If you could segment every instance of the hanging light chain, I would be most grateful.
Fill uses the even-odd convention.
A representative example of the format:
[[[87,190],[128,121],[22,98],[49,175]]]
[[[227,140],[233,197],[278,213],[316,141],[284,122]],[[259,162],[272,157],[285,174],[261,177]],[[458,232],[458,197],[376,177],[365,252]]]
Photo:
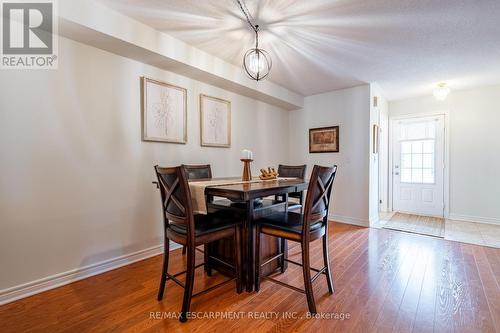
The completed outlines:
[[[251,20],[255,21],[248,9],[244,1],[245,0],[236,0],[241,10],[245,16],[247,21],[250,26],[255,32],[257,35],[259,28],[259,26],[251,22],[253,21]]]
[[[255,20],[252,16],[245,3],[245,0],[236,0],[247,21],[249,25],[255,33],[255,48],[249,49],[245,54],[243,58],[243,66],[247,74],[254,80],[258,81],[263,79],[268,76],[269,73],[272,66],[272,60],[266,50],[259,49],[259,25],[255,24]]]

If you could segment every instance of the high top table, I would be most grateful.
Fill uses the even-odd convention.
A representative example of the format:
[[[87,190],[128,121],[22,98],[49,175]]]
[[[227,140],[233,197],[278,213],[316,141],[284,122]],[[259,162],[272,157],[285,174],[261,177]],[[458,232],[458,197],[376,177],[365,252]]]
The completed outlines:
[[[230,210],[237,214],[244,220],[242,240],[242,248],[243,280],[248,292],[254,291],[255,263],[255,228],[253,224],[254,219],[281,211],[288,211],[288,193],[305,191],[309,183],[301,179],[277,179],[268,181],[238,184],[206,186],[205,191],[208,212],[214,212],[220,210]],[[205,253],[220,259],[233,261],[234,251],[231,250],[232,244],[230,240],[222,240],[211,244],[205,248]],[[279,240],[272,236],[262,235],[261,244],[261,254],[264,261],[277,255],[280,251]],[[273,273],[278,267],[276,259],[263,268],[263,275]],[[208,265],[224,272],[224,268],[214,259]],[[263,199],[260,203],[260,199],[277,195],[284,196],[284,200]],[[230,200],[212,200],[213,197],[222,197]],[[287,254],[285,245],[285,256]]]

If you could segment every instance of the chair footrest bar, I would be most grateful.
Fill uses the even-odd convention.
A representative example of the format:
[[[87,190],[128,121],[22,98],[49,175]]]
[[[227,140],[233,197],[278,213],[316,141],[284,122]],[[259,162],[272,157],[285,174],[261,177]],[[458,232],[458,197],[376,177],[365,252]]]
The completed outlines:
[[[296,262],[292,260],[286,259],[285,257],[285,261],[286,261],[293,264],[303,267],[303,264],[301,263]],[[315,269],[317,268],[310,267],[310,269],[316,272],[321,272],[319,271],[323,272],[325,269],[326,268],[319,269]]]
[[[274,260],[279,258],[283,256],[284,254],[282,253],[280,253],[276,255],[269,259],[263,263],[262,262],[261,267],[265,266],[266,265]]]
[[[168,281],[169,277],[176,277],[186,273],[188,271],[187,270],[173,274],[171,274],[167,273],[167,279]],[[196,264],[195,269],[200,267],[205,265],[203,264],[205,263],[201,263],[197,265]]]
[[[171,280],[183,288],[185,288],[185,285],[179,280],[174,276],[171,275],[167,273],[166,276],[167,274],[167,280]]]
[[[275,283],[293,290],[301,293],[305,294],[305,290],[303,290],[285,283],[275,279],[268,276],[266,277],[262,277],[263,280],[268,280]]]
[[[324,267],[324,268],[320,270],[312,277],[311,282],[314,282],[321,274],[325,273],[327,267]]]
[[[285,258],[285,261],[291,263],[302,267],[303,266],[302,263],[297,262],[289,259]]]
[[[234,268],[236,267],[218,258],[211,256],[208,257],[208,258],[216,261],[232,269],[236,269]]]
[[[192,297],[195,297],[209,292],[232,281],[236,279],[235,278],[231,278],[227,280],[218,284],[208,288],[204,290],[192,295]]]

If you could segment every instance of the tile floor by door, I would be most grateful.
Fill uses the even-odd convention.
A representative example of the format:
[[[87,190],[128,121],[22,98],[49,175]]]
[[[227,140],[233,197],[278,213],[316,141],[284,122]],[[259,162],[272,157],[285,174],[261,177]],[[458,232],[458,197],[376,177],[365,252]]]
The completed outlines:
[[[486,246],[500,248],[500,225],[494,225],[490,224],[460,221],[445,219],[445,234],[444,238],[447,240],[456,241],[466,243]],[[380,213],[380,221],[373,227],[382,228],[389,219],[395,214],[393,212],[389,213]]]

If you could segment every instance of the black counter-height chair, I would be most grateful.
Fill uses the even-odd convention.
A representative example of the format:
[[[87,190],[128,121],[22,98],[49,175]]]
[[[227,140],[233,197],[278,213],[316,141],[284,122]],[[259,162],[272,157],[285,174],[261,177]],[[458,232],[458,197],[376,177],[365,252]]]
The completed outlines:
[[[210,164],[204,165],[185,165],[183,164],[182,166],[186,171],[189,180],[196,179],[211,179],[212,177],[211,165]]]
[[[322,274],[326,275],[329,293],[333,293],[334,289],[331,276],[328,252],[328,214],[331,190],[336,173],[337,167],[323,167],[315,165],[310,180],[303,214],[288,211],[262,218],[255,221],[256,227],[256,247],[255,288],[257,292],[260,287],[261,267],[279,258],[282,269],[285,261],[302,266],[305,286],[305,291],[269,277],[264,278],[306,294],[309,312],[316,313],[316,307],[313,292],[312,283]],[[261,234],[271,235],[300,243],[302,252],[302,264],[285,258],[283,252],[261,264],[260,251],[260,240]],[[322,237],[324,266],[320,269],[310,267],[310,242]],[[316,271],[315,275],[311,279],[311,270]]]
[[[187,165],[183,164],[182,166],[185,170],[187,174],[188,180],[199,179],[204,179],[208,180],[212,178],[211,164],[203,165]],[[183,246],[182,251],[182,255],[186,254],[186,246]]]
[[[193,289],[195,269],[205,264],[195,265],[195,250],[197,246],[209,243],[224,238],[233,238],[235,251],[235,263],[231,264],[217,259],[217,261],[226,266],[235,273],[237,292],[242,293],[241,272],[241,240],[240,229],[241,221],[236,220],[231,216],[226,216],[222,214],[193,214],[190,192],[185,168],[181,167],[164,168],[155,166],[157,176],[160,189],[162,205],[165,237],[164,238],[164,256],[163,267],[157,300],[162,300],[166,281],[171,280],[185,289],[181,312],[180,321],[186,322],[192,297],[205,293],[234,279],[234,277],[194,295]],[[187,271],[173,274],[168,274],[169,254],[169,244],[170,240],[187,247]],[[176,277],[186,272],[186,281],[184,285]]]
[[[306,165],[293,166],[283,165],[280,164],[278,167],[278,171],[279,177],[293,177],[303,179],[305,178],[306,169]],[[296,192],[290,193],[289,192],[288,197],[298,199],[299,202],[293,201],[288,201],[288,209],[292,211],[296,211],[300,209],[302,213],[304,192],[300,192]],[[276,199],[279,200],[279,199],[284,200],[284,196],[277,196]]]

